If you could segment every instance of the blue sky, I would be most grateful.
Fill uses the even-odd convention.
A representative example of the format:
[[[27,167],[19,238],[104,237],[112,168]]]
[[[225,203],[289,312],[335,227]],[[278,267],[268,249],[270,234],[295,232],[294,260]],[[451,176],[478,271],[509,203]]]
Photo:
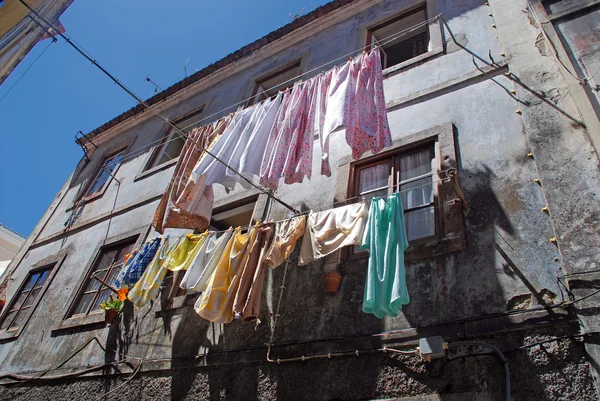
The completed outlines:
[[[87,133],[136,104],[133,100],[61,39],[50,46],[48,40],[39,43],[0,87],[0,100],[48,45],[47,50],[0,103],[0,189],[0,222],[25,236],[29,235],[84,153],[74,142],[74,135],[80,130]],[[279,0],[221,1],[178,0],[174,1],[138,0],[121,1],[109,0],[98,2],[76,0],[60,19],[68,34],[115,76],[144,99],[154,95],[154,87],[144,79],[148,75],[163,89],[185,77],[184,65],[188,65],[189,74],[217,60],[289,22],[289,14],[306,13],[329,1],[321,0],[283,1]]]

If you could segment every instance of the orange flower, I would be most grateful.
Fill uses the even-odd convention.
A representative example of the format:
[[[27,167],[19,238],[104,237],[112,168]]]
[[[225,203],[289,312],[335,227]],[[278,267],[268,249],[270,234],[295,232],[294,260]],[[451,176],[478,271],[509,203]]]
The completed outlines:
[[[122,301],[126,300],[127,299],[127,295],[129,291],[127,288],[122,288],[117,291],[118,299]]]

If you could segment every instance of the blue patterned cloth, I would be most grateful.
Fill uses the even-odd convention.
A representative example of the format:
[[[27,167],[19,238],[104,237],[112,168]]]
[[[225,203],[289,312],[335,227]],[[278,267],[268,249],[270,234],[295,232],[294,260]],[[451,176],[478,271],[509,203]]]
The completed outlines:
[[[157,237],[152,240],[145,243],[141,250],[131,257],[115,277],[113,284],[118,290],[126,286],[131,287],[137,283],[155,256],[161,244],[161,237]]]

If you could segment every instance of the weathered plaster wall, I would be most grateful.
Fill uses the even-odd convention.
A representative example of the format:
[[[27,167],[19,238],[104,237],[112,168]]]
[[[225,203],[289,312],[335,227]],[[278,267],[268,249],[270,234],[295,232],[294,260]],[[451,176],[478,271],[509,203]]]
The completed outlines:
[[[406,266],[411,302],[399,317],[380,320],[360,312],[367,260],[357,260],[337,266],[343,275],[339,293],[330,297],[321,290],[322,261],[306,267],[296,267],[298,248],[290,259],[274,342],[274,355],[281,358],[331,352],[337,350],[372,349],[388,342],[411,342],[423,335],[441,334],[450,341],[465,337],[496,343],[507,354],[513,374],[515,400],[544,399],[596,399],[586,346],[568,337],[578,333],[574,312],[579,312],[585,330],[596,331],[595,298],[569,311],[558,309],[502,317],[503,312],[553,305],[561,300],[556,275],[591,270],[598,259],[598,160],[556,67],[536,47],[537,30],[528,20],[525,0],[492,1],[490,8],[481,1],[440,0],[438,7],[461,46],[451,42],[450,32],[444,30],[447,52],[415,66],[389,74],[384,83],[393,138],[397,140],[442,124],[453,124],[460,183],[471,211],[465,216],[467,250],[434,257]],[[95,170],[103,153],[130,143],[130,153],[143,148],[161,135],[164,125],[153,118],[95,150],[92,162],[76,171],[63,201],[15,273],[9,299],[37,261],[65,249],[69,254],[20,338],[0,344],[1,372],[25,374],[53,368],[96,336],[109,347],[107,353],[92,342],[62,368],[78,369],[119,359],[119,352],[146,359],[145,370],[163,369],[154,373],[144,372],[111,396],[118,398],[278,399],[358,399],[440,393],[449,399],[501,399],[504,382],[498,360],[488,357],[458,359],[443,370],[444,360],[425,365],[410,358],[378,354],[271,366],[264,360],[286,266],[267,272],[260,324],[214,325],[200,319],[191,307],[197,295],[177,299],[176,308],[165,308],[160,301],[141,309],[125,313],[122,327],[100,325],[55,331],[96,252],[104,239],[148,228],[158,201],[152,199],[166,188],[172,168],[135,180],[150,156],[150,151],[124,163],[116,174],[122,185],[111,183],[103,197],[85,206],[77,224],[88,221],[86,226],[60,236],[79,187]],[[307,70],[362,46],[364,28],[399,12],[409,1],[375,1],[373,7],[270,58],[167,111],[171,119],[204,103],[207,116],[246,96],[253,78],[305,54]],[[336,167],[351,153],[341,134],[332,138],[330,159],[334,172],[331,178],[319,176],[318,150],[313,160],[313,179],[280,188],[276,195],[301,210],[328,208],[348,182]],[[37,387],[0,387],[0,397],[21,396],[27,399],[89,395],[113,388],[118,384],[89,379]],[[232,365],[190,369],[195,354],[215,353]],[[115,217],[93,221],[98,215],[146,200],[143,204]],[[217,185],[217,204],[251,193],[239,189],[228,195]],[[567,336],[564,340],[524,349],[518,347],[555,336]],[[289,211],[273,203],[271,218],[288,217]],[[488,52],[498,64],[490,69]],[[548,241],[557,235],[558,247]],[[548,204],[550,215],[540,212]],[[543,185],[532,182],[539,177]]]

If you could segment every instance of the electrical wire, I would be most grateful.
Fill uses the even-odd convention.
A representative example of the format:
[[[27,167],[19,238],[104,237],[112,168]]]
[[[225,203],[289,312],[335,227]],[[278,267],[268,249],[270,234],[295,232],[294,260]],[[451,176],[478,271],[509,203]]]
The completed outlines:
[[[190,137],[167,118],[163,116],[145,101],[134,93],[132,90],[122,83],[103,67],[94,59],[81,50],[71,39],[62,32],[58,30],[26,2],[23,0],[18,0],[24,5],[40,19],[51,27],[70,45],[79,53],[99,69],[115,83],[143,106],[173,128],[183,137],[187,139]],[[201,149],[217,161],[225,166],[231,171],[255,188],[277,202],[294,212],[298,211],[280,199],[276,197],[269,191],[260,186],[255,184],[227,163],[207,149],[201,146],[197,140],[192,141]]]
[[[14,83],[0,99],[0,104],[16,86],[21,80],[30,70],[36,63],[45,53],[54,42],[55,41],[50,41],[46,47],[43,50],[34,60],[27,68],[19,78]]]
[[[460,342],[454,342],[448,343],[448,347],[470,346],[487,347],[493,350],[497,354],[504,366],[505,378],[506,385],[505,392],[505,397],[506,401],[510,401],[511,399],[510,395],[511,391],[510,373],[508,363],[504,355],[498,348],[491,344],[482,342],[472,341],[462,341]]]

